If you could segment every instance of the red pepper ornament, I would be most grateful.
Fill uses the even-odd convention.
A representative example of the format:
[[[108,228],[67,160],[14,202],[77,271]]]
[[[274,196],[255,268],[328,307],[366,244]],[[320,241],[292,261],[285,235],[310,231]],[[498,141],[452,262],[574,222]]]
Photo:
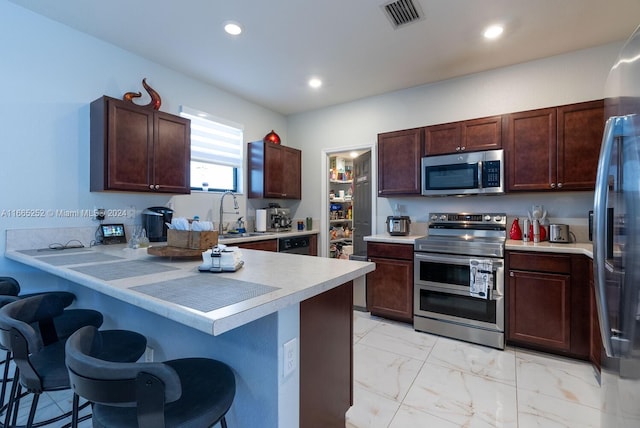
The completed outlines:
[[[522,240],[522,233],[521,229],[519,225],[519,219],[515,218],[513,222],[512,226],[510,230],[510,239],[515,240]]]

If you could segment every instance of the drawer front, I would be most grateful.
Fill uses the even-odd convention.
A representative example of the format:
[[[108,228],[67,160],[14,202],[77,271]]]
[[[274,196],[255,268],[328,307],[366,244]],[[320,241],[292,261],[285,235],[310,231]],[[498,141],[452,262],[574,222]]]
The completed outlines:
[[[372,257],[391,258],[396,259],[413,260],[413,245],[405,244],[384,243],[368,242],[367,247],[367,256]]]
[[[571,274],[571,260],[570,256],[563,255],[547,254],[542,255],[538,253],[514,251],[510,251],[509,254],[509,269],[513,269],[529,271],[535,271],[553,273],[562,273]]]

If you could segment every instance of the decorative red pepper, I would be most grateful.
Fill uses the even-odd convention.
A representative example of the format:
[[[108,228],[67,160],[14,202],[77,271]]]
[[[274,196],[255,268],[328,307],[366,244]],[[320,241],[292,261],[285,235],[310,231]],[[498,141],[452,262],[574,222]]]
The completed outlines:
[[[515,240],[522,240],[522,233],[521,229],[519,225],[519,219],[515,218],[513,222],[512,226],[510,230],[510,239]]]

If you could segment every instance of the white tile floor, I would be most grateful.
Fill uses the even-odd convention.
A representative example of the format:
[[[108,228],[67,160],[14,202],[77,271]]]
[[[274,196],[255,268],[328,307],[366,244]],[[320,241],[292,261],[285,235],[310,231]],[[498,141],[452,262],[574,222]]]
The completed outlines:
[[[526,428],[535,427],[600,428],[600,389],[593,370],[589,363],[511,347],[502,351],[414,331],[412,326],[371,316],[367,313],[354,311],[354,405],[347,413],[347,428],[464,427],[509,427]]]
[[[599,387],[592,368],[588,363],[511,347],[501,351],[414,331],[410,325],[373,317],[364,312],[354,311],[354,406],[347,412],[347,428],[465,427],[474,428],[497,427],[530,428],[600,428]],[[38,418],[56,415],[71,408],[71,395],[69,391],[45,393],[39,404]],[[30,401],[22,402],[19,423],[26,421]],[[80,428],[91,428],[91,420],[81,423]]]

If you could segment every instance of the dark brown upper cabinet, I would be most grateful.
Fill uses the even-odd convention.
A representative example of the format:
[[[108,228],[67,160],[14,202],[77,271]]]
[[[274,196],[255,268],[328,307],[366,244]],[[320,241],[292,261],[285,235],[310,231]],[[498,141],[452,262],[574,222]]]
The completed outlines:
[[[506,137],[508,177],[508,191],[594,190],[597,166],[604,125],[604,100],[587,102],[509,114],[506,123]]]
[[[378,197],[390,197],[404,195],[421,195],[421,183],[420,166],[423,148],[423,128],[412,129],[378,134]]]
[[[272,143],[259,141],[249,143],[247,152],[248,178],[248,198],[301,199],[301,151],[293,148]]]
[[[489,117],[424,127],[425,137],[425,147],[424,154],[428,156],[435,155],[475,151],[498,149],[502,147],[502,116],[494,116]]]
[[[180,194],[190,194],[190,120],[170,114],[109,97],[103,96],[90,104],[90,191],[115,191],[154,192]]]

